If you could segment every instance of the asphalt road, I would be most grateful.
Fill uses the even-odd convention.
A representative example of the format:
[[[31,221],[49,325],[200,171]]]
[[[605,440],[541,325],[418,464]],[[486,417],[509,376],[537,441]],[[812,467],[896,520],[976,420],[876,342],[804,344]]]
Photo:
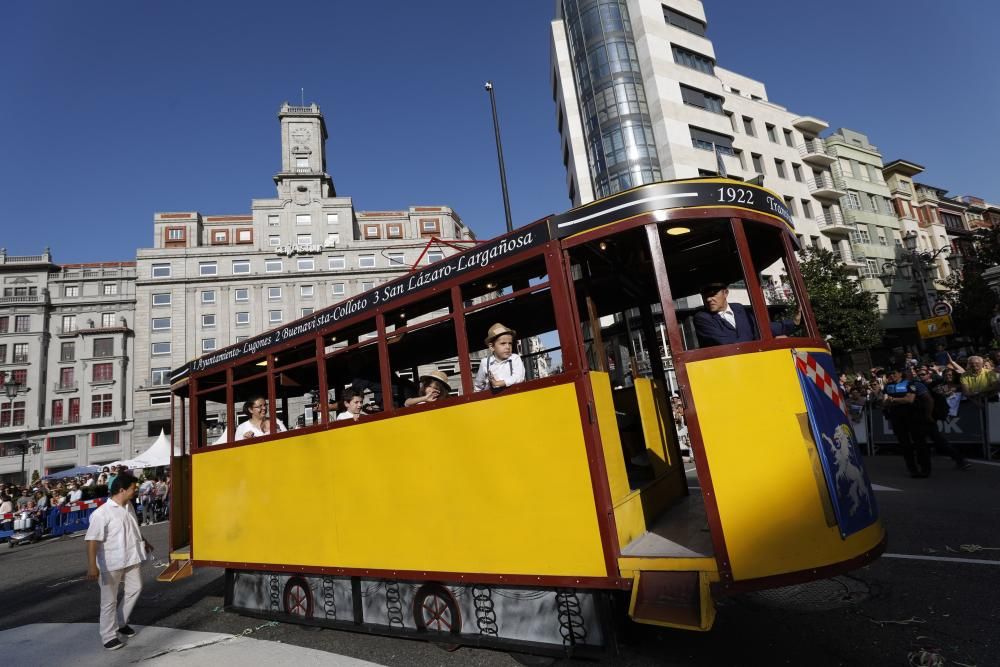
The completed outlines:
[[[1000,465],[976,463],[970,472],[952,471],[950,461],[937,457],[935,474],[929,479],[909,479],[899,457],[883,456],[868,460],[869,473],[879,488],[876,495],[890,538],[887,555],[869,566],[845,576],[799,587],[719,600],[716,626],[710,633],[692,633],[632,624],[620,639],[619,654],[608,659],[618,665],[904,665],[921,650],[939,655],[949,664],[1000,665],[1000,473]],[[516,665],[515,659],[503,652],[464,648],[450,653],[435,645],[418,641],[280,624],[266,627],[262,621],[222,612],[223,578],[220,570],[201,569],[188,579],[166,585],[154,581],[159,568],[147,567],[144,574],[145,589],[133,615],[134,624],[237,634],[313,648],[387,665]],[[85,564],[83,537],[68,537],[11,549],[0,545],[0,630],[41,622],[96,622],[98,603],[97,585],[83,580]],[[144,528],[160,559],[166,555],[166,524]]]

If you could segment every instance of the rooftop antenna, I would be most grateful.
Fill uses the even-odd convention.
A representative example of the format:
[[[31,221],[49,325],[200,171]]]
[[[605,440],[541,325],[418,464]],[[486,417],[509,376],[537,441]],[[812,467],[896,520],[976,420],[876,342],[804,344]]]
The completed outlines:
[[[305,107],[304,102],[304,87],[302,87],[301,89],[300,87],[301,95],[301,106]]]

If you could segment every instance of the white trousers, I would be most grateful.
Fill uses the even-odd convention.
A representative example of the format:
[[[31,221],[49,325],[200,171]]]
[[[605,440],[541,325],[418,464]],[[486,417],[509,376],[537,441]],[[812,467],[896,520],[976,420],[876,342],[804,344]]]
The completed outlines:
[[[128,624],[128,620],[142,589],[140,563],[127,568],[100,573],[99,584],[101,594],[100,605],[100,631],[102,642],[106,643],[117,637],[117,629]],[[124,581],[124,593],[120,606],[117,601],[119,589]]]

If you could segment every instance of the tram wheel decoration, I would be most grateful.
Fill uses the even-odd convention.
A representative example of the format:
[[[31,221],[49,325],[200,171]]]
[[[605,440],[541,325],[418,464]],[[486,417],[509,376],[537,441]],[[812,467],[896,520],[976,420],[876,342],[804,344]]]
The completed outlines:
[[[307,618],[311,617],[313,613],[313,601],[311,591],[305,579],[301,577],[291,577],[285,585],[283,596],[284,608],[285,612],[292,615]]]
[[[426,584],[420,587],[414,597],[413,606],[414,622],[419,632],[437,632],[455,634],[459,634],[461,630],[461,617],[458,606],[450,592],[444,587],[438,584]]]

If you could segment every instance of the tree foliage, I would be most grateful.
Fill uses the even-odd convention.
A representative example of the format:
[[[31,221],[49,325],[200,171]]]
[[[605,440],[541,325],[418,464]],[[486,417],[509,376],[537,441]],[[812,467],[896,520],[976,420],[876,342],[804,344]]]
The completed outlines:
[[[836,353],[840,353],[869,348],[877,344],[881,339],[880,315],[876,296],[863,290],[860,284],[842,263],[829,250],[808,248],[803,250],[800,268],[819,329],[822,335],[827,336],[832,349]]]
[[[953,306],[952,317],[958,334],[969,337],[979,344],[988,341],[993,337],[990,321],[998,301],[996,294],[991,290],[983,276],[983,270],[1000,265],[1000,227],[977,230],[973,237],[971,245],[966,251],[964,264],[960,271],[952,273],[944,283],[948,290],[946,296]]]

